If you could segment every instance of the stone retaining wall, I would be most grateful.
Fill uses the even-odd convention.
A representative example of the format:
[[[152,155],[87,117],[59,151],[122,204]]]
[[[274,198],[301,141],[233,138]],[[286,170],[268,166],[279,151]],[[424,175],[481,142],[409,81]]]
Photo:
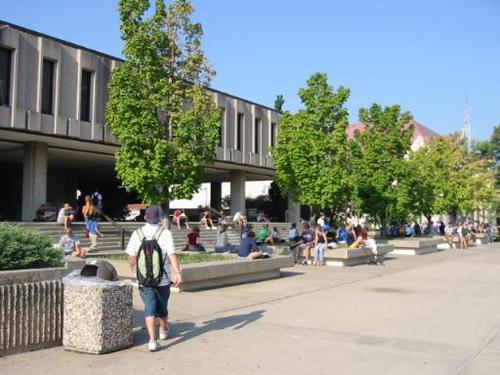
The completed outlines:
[[[81,267],[85,262],[72,262],[65,268],[54,268],[4,271],[0,271],[0,356],[35,349],[60,345],[62,340],[63,294],[62,278],[73,269]]]

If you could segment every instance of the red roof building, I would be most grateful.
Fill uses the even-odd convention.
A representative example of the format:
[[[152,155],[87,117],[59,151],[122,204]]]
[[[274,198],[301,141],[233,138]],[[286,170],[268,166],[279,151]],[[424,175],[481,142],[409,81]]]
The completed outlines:
[[[439,134],[430,129],[414,120],[411,120],[406,126],[414,125],[414,133],[411,140],[412,144],[411,146],[412,150],[416,150],[421,147],[429,140],[433,137],[439,135]],[[355,135],[356,131],[363,132],[367,126],[363,123],[354,123],[349,125],[346,131],[348,138],[353,139]]]

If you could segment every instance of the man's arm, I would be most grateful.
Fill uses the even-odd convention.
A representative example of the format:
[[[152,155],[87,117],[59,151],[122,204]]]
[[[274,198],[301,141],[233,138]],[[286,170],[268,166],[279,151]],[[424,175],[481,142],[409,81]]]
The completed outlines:
[[[137,263],[137,251],[140,247],[140,243],[139,238],[136,232],[134,232],[131,237],[127,245],[126,252],[128,255],[128,261],[131,271],[135,272],[135,270]]]
[[[137,256],[128,255],[128,261],[130,268],[132,272],[135,272],[136,267],[137,263]]]
[[[173,275],[172,280],[176,286],[179,286],[182,282],[182,277],[180,268],[180,264],[177,256],[175,253],[169,255],[170,265],[171,263]]]

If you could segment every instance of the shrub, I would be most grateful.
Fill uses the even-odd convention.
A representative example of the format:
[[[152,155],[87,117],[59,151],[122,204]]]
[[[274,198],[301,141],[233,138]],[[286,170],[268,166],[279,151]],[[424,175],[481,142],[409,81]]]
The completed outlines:
[[[6,224],[0,224],[0,270],[8,270],[34,268],[57,267],[62,266],[61,251],[52,247],[52,242],[48,236],[39,232],[22,228],[18,226]]]

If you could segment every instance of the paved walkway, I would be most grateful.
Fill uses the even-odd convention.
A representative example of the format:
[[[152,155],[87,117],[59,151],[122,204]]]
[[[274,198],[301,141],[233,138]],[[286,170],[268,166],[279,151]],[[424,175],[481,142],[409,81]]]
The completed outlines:
[[[206,291],[173,295],[170,308],[173,337],[164,343],[162,350],[156,353],[147,353],[145,330],[137,329],[133,348],[101,356],[66,352],[60,347],[0,358],[0,373],[20,375],[45,374],[171,374],[364,374],[424,375],[429,374],[500,374],[500,248],[498,244],[493,247],[484,246],[467,250],[452,250],[420,256],[399,257],[388,260],[384,267],[366,266],[343,268],[300,266],[287,270],[285,277],[276,280]]]

